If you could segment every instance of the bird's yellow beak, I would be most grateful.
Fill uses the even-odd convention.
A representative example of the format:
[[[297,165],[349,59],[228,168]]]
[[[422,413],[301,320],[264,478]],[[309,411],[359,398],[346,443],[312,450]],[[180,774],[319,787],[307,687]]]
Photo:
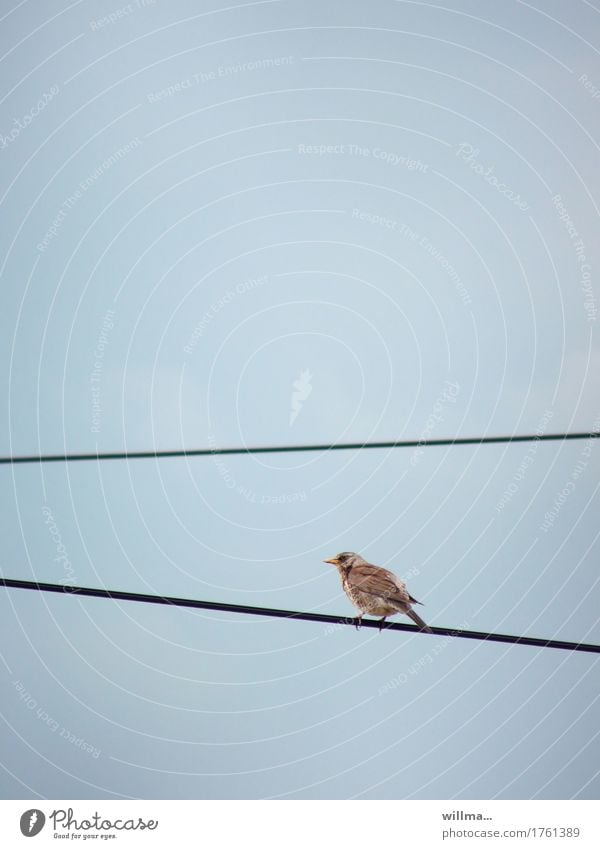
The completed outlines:
[[[323,562],[326,563],[333,565],[338,565],[339,562],[337,558],[333,557],[332,558],[324,560]]]

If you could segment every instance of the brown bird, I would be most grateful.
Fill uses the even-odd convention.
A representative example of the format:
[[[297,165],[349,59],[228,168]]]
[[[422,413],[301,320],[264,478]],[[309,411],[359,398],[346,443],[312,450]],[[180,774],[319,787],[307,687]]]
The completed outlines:
[[[403,613],[410,617],[422,631],[431,633],[431,629],[412,609],[412,604],[421,604],[409,594],[403,581],[386,569],[370,564],[359,555],[352,552],[344,552],[324,561],[337,567],[345,593],[353,604],[360,612],[356,625],[358,629],[364,613],[380,617],[380,631],[387,616]]]

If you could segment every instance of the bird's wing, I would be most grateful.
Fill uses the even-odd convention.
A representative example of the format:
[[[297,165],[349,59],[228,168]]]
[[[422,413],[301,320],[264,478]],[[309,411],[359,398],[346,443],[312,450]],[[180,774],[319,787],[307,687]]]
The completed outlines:
[[[350,569],[347,580],[353,586],[365,593],[384,598],[410,604],[412,600],[403,582],[388,570],[368,564],[359,564]]]

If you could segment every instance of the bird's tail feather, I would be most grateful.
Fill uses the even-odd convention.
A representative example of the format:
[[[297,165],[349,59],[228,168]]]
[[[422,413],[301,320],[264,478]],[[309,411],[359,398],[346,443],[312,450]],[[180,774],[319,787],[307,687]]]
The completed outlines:
[[[428,633],[433,633],[429,627],[420,617],[415,611],[410,608],[406,611],[406,613],[420,629]]]

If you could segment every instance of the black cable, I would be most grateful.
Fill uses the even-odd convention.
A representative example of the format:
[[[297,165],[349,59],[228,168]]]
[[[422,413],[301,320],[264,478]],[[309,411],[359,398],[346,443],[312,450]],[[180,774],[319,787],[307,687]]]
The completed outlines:
[[[561,441],[594,438],[600,437],[600,432],[574,432],[568,433],[508,435],[476,437],[453,437],[425,440],[415,439],[407,440],[345,443],[239,447],[134,451],[127,451],[8,456],[0,457],[0,464],[12,464],[107,460],[151,459],[219,455],[230,455],[349,450],[403,448],[427,446],[478,445],[488,444],[515,443],[538,441]]]
[[[12,579],[0,578],[0,586],[74,595],[175,606],[212,610],[341,625],[356,625],[354,618],[308,612],[302,612],[261,607],[127,592]],[[478,640],[596,653],[600,653],[600,645],[527,637],[436,627],[431,627],[431,631],[434,635],[456,637]],[[386,622],[383,626],[385,630],[394,630],[412,633],[422,633],[417,626],[394,622]],[[380,628],[378,620],[369,620],[363,619],[361,627]]]

